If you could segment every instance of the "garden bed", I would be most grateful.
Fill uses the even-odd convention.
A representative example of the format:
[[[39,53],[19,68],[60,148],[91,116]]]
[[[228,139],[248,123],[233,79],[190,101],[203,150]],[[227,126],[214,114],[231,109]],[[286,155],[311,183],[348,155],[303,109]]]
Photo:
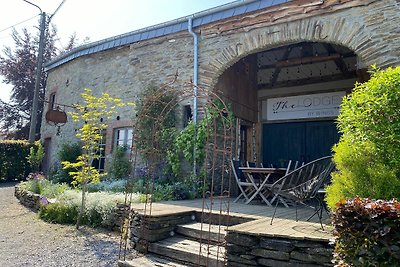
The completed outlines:
[[[31,209],[36,212],[40,212],[41,207],[45,207],[47,205],[56,203],[56,199],[50,199],[46,197],[41,195],[24,189],[20,184],[16,184],[14,194],[21,204],[26,207]],[[114,208],[106,216],[107,222],[99,222],[100,225],[115,231],[120,231],[122,219],[129,213],[129,209],[122,203],[116,203]],[[98,226],[96,225],[92,223],[93,226]],[[58,222],[50,220],[52,222]],[[105,216],[100,216],[105,218]]]

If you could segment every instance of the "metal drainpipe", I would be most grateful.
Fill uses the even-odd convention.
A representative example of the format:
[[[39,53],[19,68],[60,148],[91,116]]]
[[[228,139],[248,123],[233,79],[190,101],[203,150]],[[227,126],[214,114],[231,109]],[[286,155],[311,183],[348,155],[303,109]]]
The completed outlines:
[[[196,140],[197,132],[196,128],[197,122],[197,97],[198,75],[198,38],[197,34],[193,31],[192,25],[193,21],[193,17],[189,17],[188,20],[188,29],[189,33],[193,36],[194,53],[193,74],[193,96],[194,94],[193,103],[193,122],[195,126],[194,135],[194,140]],[[194,145],[193,152],[193,172],[196,176],[197,173],[196,166],[196,161],[195,157],[196,149]]]

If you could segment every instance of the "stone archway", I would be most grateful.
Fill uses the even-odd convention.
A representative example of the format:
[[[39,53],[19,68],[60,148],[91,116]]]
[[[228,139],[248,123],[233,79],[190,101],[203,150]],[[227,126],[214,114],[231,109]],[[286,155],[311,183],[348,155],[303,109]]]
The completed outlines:
[[[266,10],[263,16],[258,14],[244,18],[227,20],[217,25],[202,29],[202,40],[200,44],[200,66],[199,83],[202,87],[219,91],[218,84],[223,74],[237,64],[262,51],[268,51],[280,47],[303,43],[319,43],[344,47],[356,55],[357,69],[364,69],[373,64],[382,67],[399,64],[399,58],[396,51],[400,49],[400,45],[395,43],[382,42],[396,37],[396,30],[393,23],[385,23],[384,17],[391,17],[396,20],[396,9],[393,2],[384,4],[380,1],[372,0],[364,1],[334,1],[330,2],[318,1],[297,1],[289,2],[275,9]],[[260,137],[261,127],[260,121],[256,120],[256,110],[247,120],[253,123],[252,129],[248,128],[248,133],[254,135],[255,130]],[[379,26],[387,29],[383,33]],[[381,21],[380,25],[373,20]],[[382,10],[386,8],[384,16]],[[256,155],[261,153],[257,150]]]
[[[332,13],[326,10],[312,16],[312,12],[301,17],[294,16],[296,20],[283,19],[284,23],[279,23],[279,18],[275,21],[271,19],[270,23],[265,22],[264,26],[252,25],[228,34],[214,37],[219,39],[217,47],[213,42],[213,38],[206,38],[202,41],[209,52],[214,45],[216,50],[212,52],[204,53],[204,57],[201,61],[200,83],[207,88],[214,88],[219,76],[228,68],[241,59],[251,54],[281,46],[302,42],[322,42],[344,46],[352,51],[358,56],[360,64],[365,67],[374,64],[381,68],[399,64],[398,54],[399,44],[391,43],[391,39],[396,39],[395,23],[378,24],[373,22],[374,18],[382,22],[383,15],[375,15],[383,8],[382,3],[377,3],[373,0],[369,0],[352,9],[344,7],[340,12]],[[394,14],[396,10],[385,16],[396,18]]]

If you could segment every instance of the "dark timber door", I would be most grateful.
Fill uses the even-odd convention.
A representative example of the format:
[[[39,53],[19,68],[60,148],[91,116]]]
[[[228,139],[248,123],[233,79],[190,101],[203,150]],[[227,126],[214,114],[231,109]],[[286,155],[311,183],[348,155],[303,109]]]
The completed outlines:
[[[279,167],[285,167],[288,160],[296,160],[302,162],[308,162],[323,156],[331,155],[331,149],[334,144],[338,142],[339,136],[334,121],[319,121],[317,122],[296,122],[290,123],[268,124],[263,124],[263,162],[268,166],[272,164]]]

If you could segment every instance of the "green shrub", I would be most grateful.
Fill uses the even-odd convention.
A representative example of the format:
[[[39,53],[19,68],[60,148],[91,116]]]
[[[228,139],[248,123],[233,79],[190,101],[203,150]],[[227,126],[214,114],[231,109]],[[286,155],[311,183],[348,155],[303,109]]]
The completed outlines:
[[[356,198],[351,200],[339,202],[333,217],[333,224],[335,228],[336,243],[334,256],[337,266],[400,266],[400,203],[396,200],[387,201]]]
[[[87,225],[94,226],[112,227],[114,222],[114,213],[117,203],[124,203],[125,199],[125,194],[120,193],[98,192],[93,193],[87,193],[87,201],[82,219],[82,223]],[[73,190],[66,190],[63,194],[56,198],[58,204],[66,207],[70,210],[79,209],[81,202],[81,192]],[[132,200],[134,202],[139,202],[139,195],[134,193]],[[57,217],[52,215],[51,219],[52,218]],[[71,221],[71,223],[75,223],[76,221]],[[65,218],[60,217],[61,220]],[[56,213],[59,210],[55,210]]]
[[[40,189],[39,186],[38,181],[32,180],[28,180],[30,181],[22,182],[19,184],[21,189],[32,192],[33,193],[38,194],[40,193]]]
[[[31,145],[27,141],[21,140],[5,140],[0,142],[0,181],[21,181],[25,179],[25,178],[31,170],[27,159]]]
[[[63,162],[66,161],[73,162],[71,163],[77,162],[77,158],[81,155],[82,151],[81,146],[79,143],[69,144],[70,143],[67,143],[63,144],[59,152],[58,153],[58,158],[59,162]],[[70,185],[72,183],[73,179],[69,172],[74,171],[76,171],[74,169],[70,168],[64,169],[59,166],[56,166],[54,170],[53,169],[49,175],[49,179],[57,183],[66,183]]]
[[[44,147],[42,145],[40,141],[36,141],[34,144],[36,145],[30,147],[29,154],[27,158],[33,172],[39,172],[40,170],[40,166],[45,155]]]
[[[145,202],[146,194],[152,195],[152,201],[156,202],[160,201],[192,199],[196,198],[201,197],[202,191],[201,183],[197,182],[198,177],[193,176],[188,178],[185,182],[163,182],[155,181],[153,186],[151,184],[147,185],[147,179],[139,179],[132,183],[131,188],[132,192],[134,192],[142,194],[141,198],[141,202]],[[153,192],[151,191],[153,187]]]
[[[44,178],[38,179],[31,179],[25,182],[20,183],[20,187],[25,190],[44,196],[47,198],[54,198],[61,194],[70,187],[68,185],[64,183],[64,184],[53,183],[43,177]]]
[[[118,193],[119,192],[120,193],[125,192],[126,182],[126,180],[118,180],[116,181],[103,181],[99,183],[93,184],[92,183],[87,185],[88,192],[98,192],[102,191]],[[136,191],[135,191],[133,192],[138,192]]]
[[[40,194],[48,198],[54,198],[63,193],[64,191],[69,189],[69,187],[66,183],[60,184],[57,183],[55,184],[48,180],[42,180],[44,181],[39,181],[39,184]]]
[[[334,159],[337,170],[332,176],[332,183],[327,189],[327,201],[330,208],[335,208],[335,203],[343,198],[368,197],[379,199],[388,199],[400,197],[400,66],[382,71],[375,69],[370,80],[365,83],[356,85],[352,93],[344,99],[341,108],[341,112],[338,118],[338,127],[343,136],[334,148]]]
[[[51,204],[43,205],[41,206],[39,212],[39,217],[47,222],[65,224],[72,224],[76,222],[78,215],[78,208],[79,207],[75,206],[66,205],[62,203],[49,203]]]
[[[110,167],[108,173],[108,177],[112,179],[120,179],[127,178],[130,173],[132,169],[132,167],[128,157],[126,153],[127,147],[125,146],[115,146],[110,165]]]

